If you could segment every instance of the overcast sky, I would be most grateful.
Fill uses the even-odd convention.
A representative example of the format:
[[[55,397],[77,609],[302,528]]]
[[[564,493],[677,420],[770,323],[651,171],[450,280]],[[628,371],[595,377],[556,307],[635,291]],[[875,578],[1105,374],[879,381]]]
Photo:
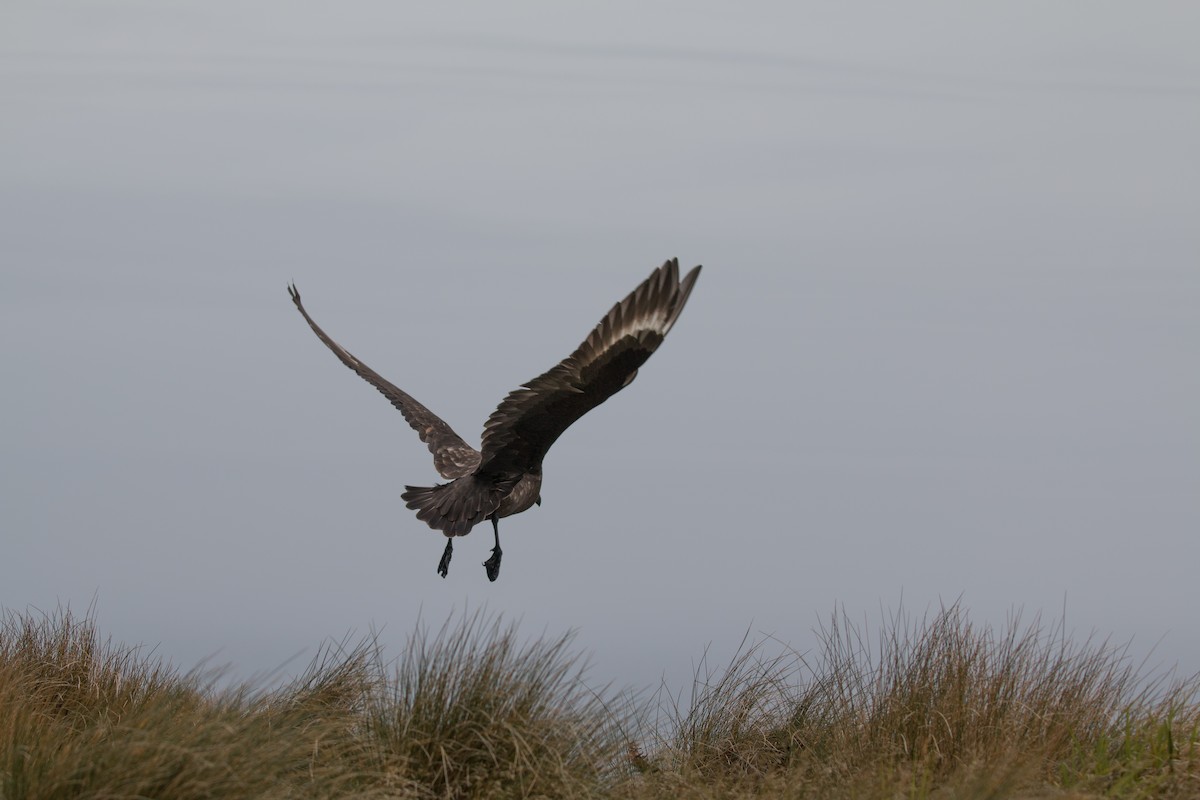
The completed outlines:
[[[959,597],[977,622],[1002,623],[1013,609],[1059,615],[1081,636],[1095,630],[1190,672],[1199,670],[1200,452],[1200,6],[1193,3],[561,3],[6,2],[0,12],[0,605],[13,610],[95,604],[104,633],[150,647],[185,668],[212,654],[249,676],[351,631],[378,629],[393,655],[419,615],[432,622],[484,603],[533,635],[577,629],[597,681],[637,686],[684,679],[707,644],[722,659],[748,630],[809,649],[813,627],[840,603],[858,619],[903,606],[918,613]],[[630,388],[573,426],[546,458],[542,507],[503,521],[504,571],[495,585],[484,577],[490,530],[460,540],[446,581],[434,572],[444,541],[402,506],[403,486],[436,480],[428,452],[389,403],[335,360],[305,326],[284,290],[295,279],[313,316],[332,336],[477,443],[483,421],[503,395],[570,352],[610,306],[670,256],[706,268],[677,327]]]

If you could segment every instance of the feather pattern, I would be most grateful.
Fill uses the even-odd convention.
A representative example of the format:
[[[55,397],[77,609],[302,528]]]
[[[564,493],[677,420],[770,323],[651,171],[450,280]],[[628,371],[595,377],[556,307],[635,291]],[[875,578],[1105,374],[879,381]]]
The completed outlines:
[[[444,478],[451,479],[469,475],[475,470],[481,459],[480,453],[468,445],[445,422],[416,400],[385,379],[328,336],[314,321],[303,306],[298,290],[291,284],[288,291],[296,306],[318,338],[347,366],[382,393],[402,414],[434,456],[435,469]]]
[[[485,424],[480,472],[499,474],[528,470],[539,465],[552,444],[575,421],[632,382],[639,368],[658,347],[680,314],[701,269],[698,265],[679,281],[677,260],[672,258],[607,313],[573,353],[557,365],[508,394]]]

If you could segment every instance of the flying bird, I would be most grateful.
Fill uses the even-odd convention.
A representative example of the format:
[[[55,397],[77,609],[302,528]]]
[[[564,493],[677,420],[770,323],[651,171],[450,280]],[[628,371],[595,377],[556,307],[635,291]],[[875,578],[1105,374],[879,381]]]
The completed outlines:
[[[382,393],[400,412],[432,453],[436,471],[450,482],[429,487],[407,486],[402,498],[418,518],[448,538],[436,571],[444,578],[447,574],[455,537],[467,535],[474,526],[490,519],[496,543],[484,567],[491,582],[498,577],[502,555],[497,520],[522,512],[541,502],[542,462],[549,448],[571,424],[632,382],[643,364],[658,347],[681,313],[702,267],[696,266],[680,280],[677,258],[667,261],[610,310],[573,353],[546,372],[509,393],[485,422],[480,451],[470,446],[439,417],[366,365],[329,337],[306,311],[294,283],[288,287],[292,300],[319,339],[348,367]]]

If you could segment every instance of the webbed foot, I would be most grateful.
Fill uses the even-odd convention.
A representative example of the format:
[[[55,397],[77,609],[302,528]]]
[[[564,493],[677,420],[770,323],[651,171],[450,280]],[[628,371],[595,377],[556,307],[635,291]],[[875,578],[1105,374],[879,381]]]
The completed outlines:
[[[492,549],[492,555],[487,561],[483,563],[485,567],[488,579],[492,582],[497,580],[500,568],[502,555],[502,551],[498,545]]]

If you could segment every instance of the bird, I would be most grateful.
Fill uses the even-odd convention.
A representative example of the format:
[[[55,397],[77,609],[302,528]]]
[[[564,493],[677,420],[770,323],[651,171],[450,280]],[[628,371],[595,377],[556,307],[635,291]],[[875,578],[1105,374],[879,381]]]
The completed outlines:
[[[657,350],[683,310],[702,267],[696,266],[680,280],[678,259],[670,259],[655,270],[620,302],[616,303],[574,351],[555,366],[509,393],[486,420],[479,451],[469,445],[443,420],[331,339],[306,311],[294,282],[287,287],[293,302],[315,334],[341,362],[382,393],[397,408],[432,453],[436,472],[449,482],[428,487],[406,486],[401,498],[429,528],[443,532],[447,540],[436,570],[444,579],[448,573],[455,537],[468,535],[474,526],[490,520],[495,538],[491,556],[483,565],[490,582],[498,578],[503,552],[499,541],[498,520],[541,505],[542,464],[547,451],[570,425],[632,382],[645,361]]]

